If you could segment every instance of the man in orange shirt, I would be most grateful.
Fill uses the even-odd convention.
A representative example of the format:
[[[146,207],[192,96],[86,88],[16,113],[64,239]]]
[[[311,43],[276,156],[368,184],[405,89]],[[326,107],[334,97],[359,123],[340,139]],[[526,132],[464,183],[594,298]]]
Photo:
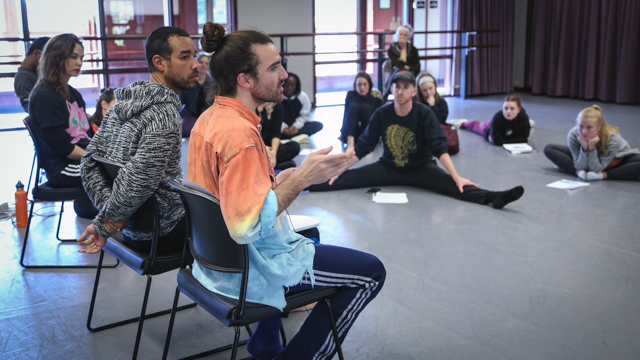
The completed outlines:
[[[258,31],[237,31],[225,36],[225,28],[218,24],[206,23],[203,31],[202,48],[207,52],[214,52],[209,68],[214,79],[215,103],[198,120],[191,133],[189,149],[188,170],[189,179],[207,188],[219,199],[224,219],[233,239],[249,246],[249,285],[247,291],[247,300],[283,309],[286,305],[285,286],[289,293],[322,286],[339,287],[339,292],[332,298],[333,310],[342,341],[358,315],[380,290],[386,275],[385,268],[375,256],[354,250],[326,245],[316,245],[310,240],[294,232],[282,213],[306,186],[323,182],[344,171],[354,156],[353,152],[329,156],[331,147],[312,153],[299,168],[288,169],[275,176],[266,147],[260,136],[260,119],[255,113],[256,107],[265,102],[283,101],[283,84],[287,77],[277,49],[269,37]],[[279,342],[280,316],[262,321],[258,325],[247,347],[250,353],[260,359],[330,359],[336,352],[326,306],[315,306],[298,333],[284,349]],[[199,282],[213,292],[234,297],[238,297],[238,289],[233,284],[236,275],[212,271],[195,262],[193,272]]]

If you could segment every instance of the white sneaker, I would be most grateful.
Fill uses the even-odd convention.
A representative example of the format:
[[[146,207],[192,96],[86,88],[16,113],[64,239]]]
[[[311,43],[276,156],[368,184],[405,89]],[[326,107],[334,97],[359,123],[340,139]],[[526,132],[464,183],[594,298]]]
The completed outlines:
[[[582,170],[580,170],[577,174],[577,175],[581,180],[586,181],[587,181],[586,175],[586,171]]]
[[[464,123],[468,121],[467,119],[449,119],[445,121],[447,122],[446,123],[458,128]]]
[[[601,172],[596,172],[588,171],[586,174],[586,180],[589,181],[594,181],[603,180],[604,178],[603,173]]]
[[[535,121],[533,119],[529,119],[529,123],[531,128],[533,128],[535,125]]]
[[[301,134],[291,138],[291,140],[299,143],[300,144],[305,144],[309,143],[309,136],[306,134]]]

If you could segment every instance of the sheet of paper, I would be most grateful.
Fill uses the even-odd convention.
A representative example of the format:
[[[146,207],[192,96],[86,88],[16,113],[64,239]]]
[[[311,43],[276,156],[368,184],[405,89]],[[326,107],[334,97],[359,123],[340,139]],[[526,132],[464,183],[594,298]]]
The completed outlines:
[[[288,218],[292,227],[296,231],[301,231],[317,227],[320,223],[318,220],[312,217],[303,215],[289,215]]]
[[[391,193],[377,192],[372,195],[372,201],[379,203],[390,203],[397,204],[408,203],[408,199],[406,193]]]
[[[513,144],[503,144],[503,148],[510,152],[514,154],[526,153],[534,151],[534,148],[526,143],[515,143]]]
[[[581,188],[590,185],[589,183],[585,182],[575,181],[564,179],[562,179],[549,184],[546,186],[553,188],[571,190]]]

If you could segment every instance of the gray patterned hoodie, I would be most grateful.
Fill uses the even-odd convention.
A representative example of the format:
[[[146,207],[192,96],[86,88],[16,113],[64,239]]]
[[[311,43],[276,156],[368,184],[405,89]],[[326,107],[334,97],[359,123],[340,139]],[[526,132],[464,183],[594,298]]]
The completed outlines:
[[[106,114],[101,126],[89,145],[81,161],[81,171],[84,189],[100,212],[93,222],[96,231],[103,237],[111,236],[104,230],[104,217],[120,222],[126,220],[152,195],[158,199],[160,214],[160,236],[170,232],[184,215],[184,209],[178,194],[167,190],[167,183],[173,179],[181,180],[182,176],[180,163],[181,155],[181,119],[178,111],[182,105],[174,91],[163,85],[144,81],[137,81],[127,87],[115,90],[116,104]],[[95,154],[120,163],[125,164],[112,188],[109,178],[98,168],[99,164],[91,158]],[[151,233],[126,229],[122,233],[131,238],[137,240],[151,240]]]

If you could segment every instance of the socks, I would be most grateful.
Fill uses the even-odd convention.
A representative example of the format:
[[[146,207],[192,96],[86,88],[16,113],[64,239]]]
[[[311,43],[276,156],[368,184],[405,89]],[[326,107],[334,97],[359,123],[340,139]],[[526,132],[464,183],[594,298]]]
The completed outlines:
[[[488,192],[485,199],[486,203],[491,203],[495,209],[501,209],[509,203],[519,199],[524,193],[524,188],[520,185],[509,190],[500,192]]]
[[[580,170],[577,174],[577,175],[581,180],[585,181],[587,180],[586,176],[586,172],[584,170]]]
[[[602,172],[596,172],[588,171],[586,174],[586,180],[589,181],[603,180],[604,178],[604,176]]]
[[[281,353],[284,349],[280,340],[280,335],[279,330],[282,325],[281,320],[281,316],[276,316],[271,318],[260,321],[247,344],[247,351],[253,356],[261,360],[272,360]]]

